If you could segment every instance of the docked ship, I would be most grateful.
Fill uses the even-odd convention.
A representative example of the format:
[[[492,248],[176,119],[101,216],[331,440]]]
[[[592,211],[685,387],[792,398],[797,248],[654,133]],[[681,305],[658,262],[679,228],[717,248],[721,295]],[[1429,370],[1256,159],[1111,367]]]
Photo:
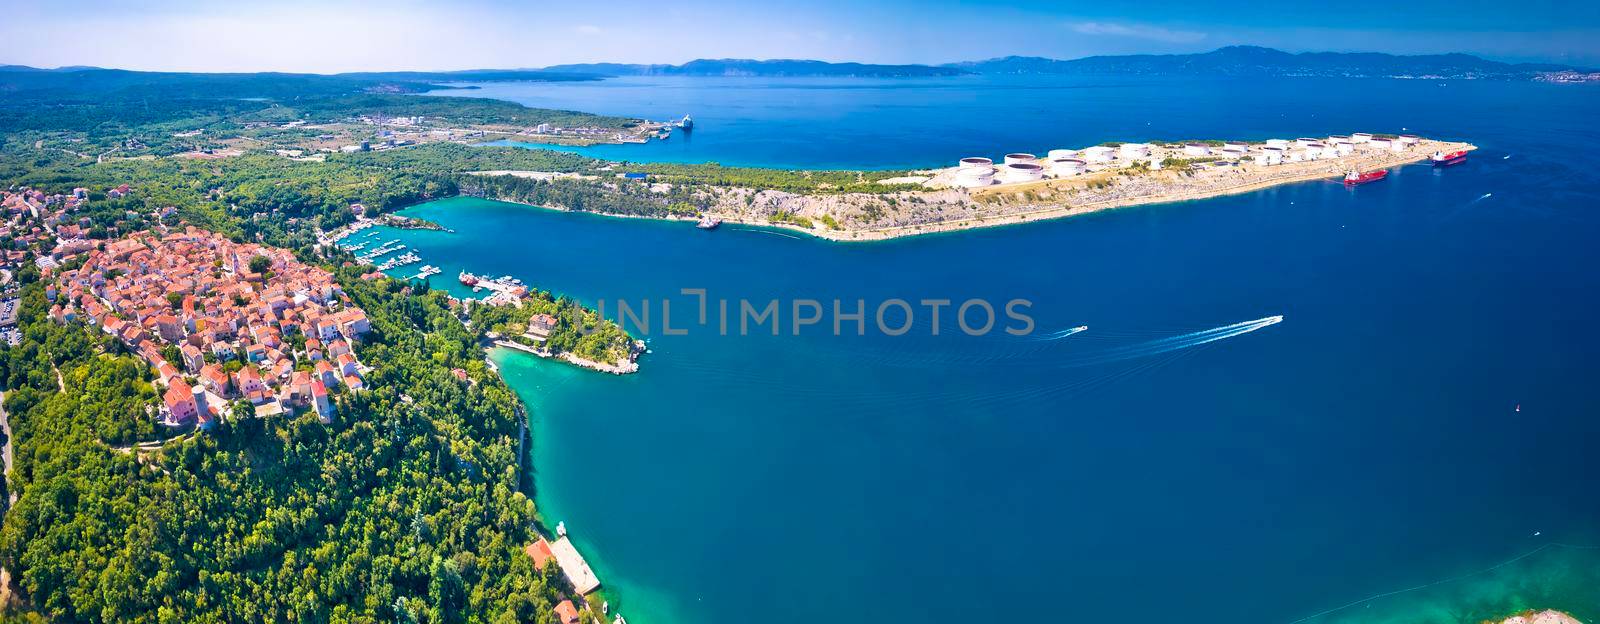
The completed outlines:
[[[1349,171],[1343,179],[1344,184],[1349,185],[1357,185],[1380,180],[1386,177],[1388,172],[1385,168],[1379,170],[1363,173],[1353,170]]]
[[[689,115],[685,115],[682,119],[675,124],[679,128],[685,131],[685,132],[692,131],[694,126],[694,122]]]
[[[478,277],[465,271],[461,271],[458,276],[458,280],[463,284],[467,286],[476,286],[479,281]]]
[[[1434,166],[1446,166],[1458,164],[1465,160],[1468,152],[1464,150],[1449,153],[1437,152],[1431,157],[1431,161]]]
[[[695,226],[698,228],[704,230],[711,230],[716,228],[721,224],[722,220],[716,216],[708,215],[704,215]]]

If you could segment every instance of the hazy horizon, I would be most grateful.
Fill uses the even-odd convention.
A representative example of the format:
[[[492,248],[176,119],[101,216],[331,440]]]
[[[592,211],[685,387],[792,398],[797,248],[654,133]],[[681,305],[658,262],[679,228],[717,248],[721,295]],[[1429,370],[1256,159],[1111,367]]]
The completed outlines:
[[[1096,56],[1115,56],[1149,54],[1167,55],[1174,54],[1192,54],[1185,52],[1142,53],[1133,52],[1122,54],[1091,55],[1075,57],[1041,57],[1037,55],[1019,55],[1009,54],[962,59],[954,61],[930,62],[881,63],[848,59],[828,60],[813,58],[785,57],[760,58],[721,56],[708,56],[669,62],[647,61],[620,61],[598,60],[532,66],[376,69],[357,69],[334,71],[301,71],[274,69],[223,71],[180,69],[152,69],[79,63],[51,66],[42,66],[8,62],[0,58],[0,67],[28,67],[41,70],[88,69],[183,73],[276,73],[332,76],[341,74],[407,72],[431,73],[438,72],[501,71],[535,71],[557,66],[601,64],[640,65],[680,65],[695,60],[820,61],[834,63],[859,63],[873,65],[897,65],[937,67],[967,61],[984,61],[1010,57],[1051,58],[1055,60],[1074,60]],[[1297,51],[1272,48],[1291,53],[1378,53],[1405,56],[1440,55],[1461,52],[1448,52],[1404,54],[1374,50],[1309,50]],[[1513,63],[1545,63],[1570,65],[1588,69],[1587,64],[1556,60],[1501,59],[1479,54],[1465,53],[1485,59]],[[1255,46],[1245,43],[1198,51],[1193,53],[1205,53],[1232,46]]]
[[[837,0],[752,4],[718,0],[699,0],[662,7],[637,0],[621,0],[601,10],[567,4],[542,6],[499,0],[472,0],[445,7],[414,0],[381,3],[369,0],[327,5],[300,0],[271,4],[220,5],[192,0],[98,0],[55,2],[25,0],[7,9],[0,27],[0,62],[35,67],[90,66],[149,71],[338,73],[358,71],[443,71],[483,68],[527,68],[590,62],[675,64],[699,58],[806,59],[883,64],[939,64],[1016,55],[1069,59],[1096,55],[1193,53],[1234,45],[1256,45],[1288,51],[1377,52],[1406,55],[1460,52],[1500,61],[1600,65],[1600,7],[1572,2],[1497,3],[1421,0],[1372,12],[1297,6],[1250,6],[1214,1],[1151,0],[1135,4],[1098,3],[1075,6],[969,6],[957,2],[893,0],[861,6]]]

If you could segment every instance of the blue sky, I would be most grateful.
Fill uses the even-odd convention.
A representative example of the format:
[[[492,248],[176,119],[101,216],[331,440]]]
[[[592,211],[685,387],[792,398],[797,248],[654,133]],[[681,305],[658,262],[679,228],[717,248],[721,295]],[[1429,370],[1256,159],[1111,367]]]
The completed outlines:
[[[1377,51],[1409,54],[1460,51],[1503,60],[1538,60],[1600,66],[1600,2],[1487,2],[1475,0],[1410,0],[1336,3],[1173,0],[1117,2],[889,0],[880,2],[721,0],[566,2],[479,0],[449,3],[391,0],[241,2],[237,0],[4,0],[0,30],[0,62],[44,66],[80,64],[138,69],[212,71],[336,71],[534,67],[575,61],[680,62],[696,58],[807,58],[892,63],[937,63],[1017,54],[1069,58],[1098,54],[1189,52],[1236,44],[1257,44],[1289,50]]]

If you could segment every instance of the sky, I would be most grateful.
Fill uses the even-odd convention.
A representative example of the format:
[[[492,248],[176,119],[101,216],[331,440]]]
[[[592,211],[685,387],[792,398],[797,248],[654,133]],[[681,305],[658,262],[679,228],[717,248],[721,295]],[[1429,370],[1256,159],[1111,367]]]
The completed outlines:
[[[1506,61],[1548,61],[1600,67],[1600,2],[1429,0],[1330,3],[1191,0],[974,2],[943,0],[715,0],[564,2],[533,0],[465,0],[447,3],[415,0],[275,0],[0,0],[0,63],[47,67],[85,65],[145,70],[318,72],[524,68],[579,62],[677,63],[698,58],[795,58],[882,63],[939,63],[1016,55],[1074,58],[1098,54],[1199,52],[1238,43],[1295,51],[1372,51],[1405,54],[1464,52]]]

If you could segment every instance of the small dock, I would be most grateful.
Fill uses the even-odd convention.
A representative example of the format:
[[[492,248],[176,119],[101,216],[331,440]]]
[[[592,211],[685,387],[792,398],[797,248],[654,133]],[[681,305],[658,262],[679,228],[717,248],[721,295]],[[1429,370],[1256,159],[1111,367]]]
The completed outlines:
[[[566,536],[562,536],[550,544],[550,549],[558,564],[577,592],[581,594],[589,594],[600,587],[600,582],[590,567]]]

